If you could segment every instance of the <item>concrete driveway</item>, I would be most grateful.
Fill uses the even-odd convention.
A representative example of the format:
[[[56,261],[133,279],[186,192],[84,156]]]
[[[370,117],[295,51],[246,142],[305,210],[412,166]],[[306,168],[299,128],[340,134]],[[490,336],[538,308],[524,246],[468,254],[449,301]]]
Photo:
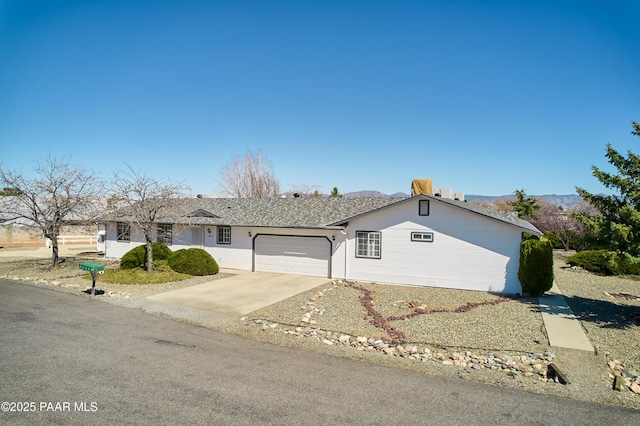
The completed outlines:
[[[267,306],[331,281],[329,278],[303,276],[262,272],[253,272],[237,270],[224,270],[223,272],[232,273],[237,275],[148,297],[148,299],[165,304],[182,306],[215,312],[219,314],[231,316],[242,316],[261,308]]]

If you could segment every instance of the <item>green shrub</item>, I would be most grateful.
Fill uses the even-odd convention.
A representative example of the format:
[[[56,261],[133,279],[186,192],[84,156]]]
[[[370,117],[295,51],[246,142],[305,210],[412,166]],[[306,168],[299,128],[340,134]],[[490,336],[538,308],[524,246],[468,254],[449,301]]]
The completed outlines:
[[[548,239],[554,249],[564,249],[564,246],[560,240],[554,232],[550,231],[546,231],[545,233],[544,231],[544,238]]]
[[[612,275],[615,268],[615,253],[607,250],[585,250],[568,257],[566,261],[569,265],[581,267],[591,272],[601,275]]]
[[[120,269],[132,269],[140,267],[144,265],[146,256],[146,245],[142,245],[134,248],[130,250],[122,256],[120,263]]]
[[[602,249],[600,250],[585,250],[568,257],[566,261],[569,265],[582,267],[586,270],[601,275],[621,275],[625,274],[632,275],[640,275],[640,258],[634,257],[625,253],[618,253]]]
[[[203,249],[197,248],[191,248],[187,249],[183,249],[173,252],[168,263],[171,268],[177,272],[196,276],[211,275],[215,274],[219,272],[219,266],[210,254]]]
[[[630,275],[640,275],[640,258],[632,256],[626,253],[618,255],[618,260],[620,267],[621,274]]]
[[[518,275],[522,288],[523,292],[530,294],[540,294],[551,289],[553,282],[553,251],[551,243],[546,239],[527,239],[521,242],[520,249],[520,258]]]
[[[146,266],[147,252],[146,244],[143,244],[132,249],[125,253],[121,259],[120,266],[121,269],[132,269]],[[164,261],[168,260],[172,253],[171,249],[163,243],[153,242],[152,246],[154,265],[156,261]]]

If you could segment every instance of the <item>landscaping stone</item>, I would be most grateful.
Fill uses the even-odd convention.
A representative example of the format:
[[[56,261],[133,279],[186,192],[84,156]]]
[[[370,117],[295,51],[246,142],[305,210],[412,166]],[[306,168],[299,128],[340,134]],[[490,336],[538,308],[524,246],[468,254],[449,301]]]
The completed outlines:
[[[620,376],[616,376],[613,383],[613,389],[617,391],[622,391],[624,387],[624,381],[622,377]]]

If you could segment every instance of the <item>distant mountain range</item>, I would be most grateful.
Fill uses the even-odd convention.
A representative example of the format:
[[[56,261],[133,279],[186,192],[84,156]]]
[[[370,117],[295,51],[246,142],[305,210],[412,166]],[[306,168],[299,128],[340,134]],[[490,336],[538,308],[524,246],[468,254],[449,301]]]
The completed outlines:
[[[550,203],[560,206],[566,210],[571,209],[583,198],[576,194],[559,195],[555,194],[547,194],[545,195],[531,195],[531,197],[542,199]],[[467,201],[473,201],[475,200],[492,202],[497,199],[515,199],[515,195],[511,194],[510,195],[494,196],[473,195],[469,194],[464,196]]]
[[[409,195],[402,193],[397,193],[389,195],[388,194],[384,194],[378,191],[368,190],[364,190],[362,191],[351,192],[343,194],[343,197],[348,198],[405,198]]]
[[[560,195],[554,194],[548,194],[546,195],[531,195],[535,198],[540,198],[550,203],[560,206],[564,209],[570,209],[582,199],[579,195],[575,194]],[[343,194],[344,197],[354,198],[361,197],[372,197],[395,198],[404,198],[409,197],[409,194],[398,192],[390,195],[381,193],[380,191],[365,190],[361,191],[351,192]],[[465,194],[465,198],[467,202],[478,201],[483,201],[492,202],[497,199],[513,199],[516,197],[512,194],[506,195],[492,196],[468,194]]]

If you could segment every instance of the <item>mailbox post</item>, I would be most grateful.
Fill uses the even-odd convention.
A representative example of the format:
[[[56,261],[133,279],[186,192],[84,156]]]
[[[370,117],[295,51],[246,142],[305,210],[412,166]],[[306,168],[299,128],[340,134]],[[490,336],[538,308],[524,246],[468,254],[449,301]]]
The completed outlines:
[[[98,263],[90,262],[84,262],[79,264],[79,269],[91,272],[92,280],[91,296],[95,296],[95,289],[96,277],[98,273],[104,273],[104,265]]]

